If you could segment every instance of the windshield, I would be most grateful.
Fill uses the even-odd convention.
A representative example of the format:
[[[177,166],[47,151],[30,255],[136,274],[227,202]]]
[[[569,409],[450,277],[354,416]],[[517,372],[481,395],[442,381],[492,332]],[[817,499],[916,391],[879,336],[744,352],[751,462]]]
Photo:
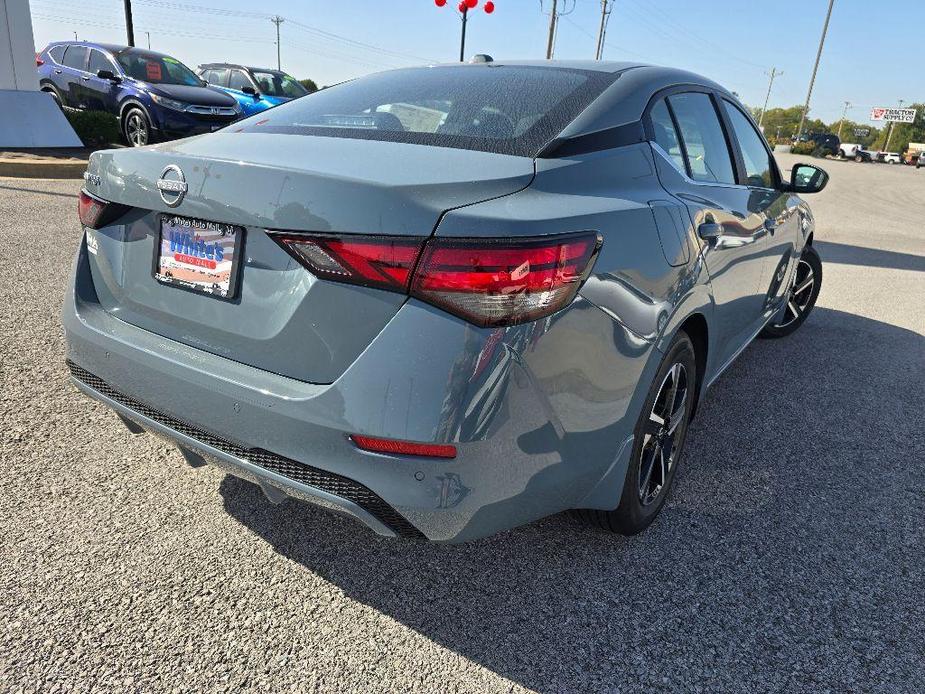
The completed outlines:
[[[259,92],[264,95],[276,97],[289,98],[297,98],[303,96],[309,92],[297,81],[292,77],[283,73],[272,71],[264,71],[254,70],[252,73],[256,81]]]
[[[157,53],[131,48],[120,52],[116,56],[119,63],[127,75],[137,80],[157,84],[196,86],[202,86],[202,82],[188,67],[172,57]]]
[[[618,76],[612,73],[564,68],[477,65],[401,69],[372,75],[316,92],[247,121],[235,131],[280,133],[388,141],[458,148],[533,157],[550,141]]]

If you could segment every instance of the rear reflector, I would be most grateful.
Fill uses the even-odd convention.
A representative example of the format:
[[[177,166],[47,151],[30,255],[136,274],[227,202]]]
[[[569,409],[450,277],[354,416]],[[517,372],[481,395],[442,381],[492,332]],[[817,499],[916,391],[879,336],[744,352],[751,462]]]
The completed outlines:
[[[349,438],[361,450],[384,454],[442,458],[452,459],[456,457],[456,447],[452,445],[440,444],[429,444],[364,436],[353,434]]]
[[[285,250],[317,276],[324,279],[398,291],[407,292],[411,273],[423,244],[423,239],[415,238],[357,236],[351,237],[313,236],[275,234],[271,237]]]
[[[433,239],[426,245],[414,277],[411,294],[481,326],[504,326],[537,319],[550,314],[568,305],[574,298],[592,266],[592,261],[600,246],[600,237],[595,233],[528,239]]]
[[[274,233],[270,236],[296,260],[320,278],[407,293],[480,326],[489,327],[507,326],[538,319],[561,309],[571,302],[591,270],[602,240],[598,233],[584,233],[528,238],[453,239],[361,236],[333,236]]]

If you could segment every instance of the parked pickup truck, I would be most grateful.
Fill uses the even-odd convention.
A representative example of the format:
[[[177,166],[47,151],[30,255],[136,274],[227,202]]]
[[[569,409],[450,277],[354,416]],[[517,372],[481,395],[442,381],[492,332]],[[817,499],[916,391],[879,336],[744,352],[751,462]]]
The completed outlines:
[[[839,159],[853,159],[857,162],[870,162],[874,160],[874,154],[864,149],[862,145],[850,143],[841,143],[839,150],[836,156]]]

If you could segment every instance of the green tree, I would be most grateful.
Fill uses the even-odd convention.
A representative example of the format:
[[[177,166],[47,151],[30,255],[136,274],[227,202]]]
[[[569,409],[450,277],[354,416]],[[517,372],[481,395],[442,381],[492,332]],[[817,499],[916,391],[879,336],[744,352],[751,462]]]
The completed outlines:
[[[302,79],[298,82],[310,93],[314,93],[312,92],[318,91],[318,87],[315,81],[311,79]]]

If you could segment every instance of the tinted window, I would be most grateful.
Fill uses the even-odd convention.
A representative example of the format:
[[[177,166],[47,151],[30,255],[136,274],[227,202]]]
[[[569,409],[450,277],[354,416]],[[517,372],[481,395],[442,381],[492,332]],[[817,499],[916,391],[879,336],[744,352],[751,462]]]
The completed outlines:
[[[187,67],[177,60],[169,56],[133,48],[129,48],[119,52],[116,57],[126,74],[137,80],[151,83],[196,86],[202,85],[200,79]]]
[[[63,56],[66,48],[66,46],[62,45],[58,45],[53,47],[48,51],[49,55],[53,58],[53,60],[59,63],[62,63]]]
[[[226,69],[210,69],[205,72],[202,77],[210,84],[218,86],[225,86],[228,70]]]
[[[254,70],[252,73],[257,82],[257,89],[262,94],[276,97],[297,98],[308,93],[306,89],[297,81],[292,77],[284,73],[273,71],[264,71]]]
[[[572,69],[519,66],[465,66],[404,69],[375,74],[319,91],[260,114],[260,121],[245,121],[242,130],[249,132],[279,132],[306,135],[390,141],[477,150],[533,157],[616,78],[615,74]]]
[[[103,70],[114,71],[114,67],[107,57],[100,51],[91,48],[89,63],[89,72],[96,74],[98,71]]]
[[[672,95],[668,99],[678,123],[687,159],[690,176],[696,181],[732,184],[736,182],[729,150],[719,119],[710,96],[705,93],[691,93]]]
[[[62,63],[66,66],[80,70],[85,70],[87,52],[87,48],[83,46],[72,46],[67,47]]]
[[[243,91],[244,87],[253,87],[253,86],[250,80],[242,70],[233,70],[230,75],[228,86],[229,88]]]
[[[650,115],[654,132],[655,141],[671,158],[680,171],[686,171],[684,157],[674,124],[665,100],[659,100],[651,110]]]
[[[769,154],[765,147],[761,136],[748,119],[733,103],[726,101],[728,114],[741,150],[748,185],[771,188],[775,186]]]

